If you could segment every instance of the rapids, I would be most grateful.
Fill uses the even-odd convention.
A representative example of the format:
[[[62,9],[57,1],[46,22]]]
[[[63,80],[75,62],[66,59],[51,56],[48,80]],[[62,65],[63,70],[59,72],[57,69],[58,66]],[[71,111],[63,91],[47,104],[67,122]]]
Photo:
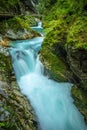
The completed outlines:
[[[83,117],[75,106],[74,106],[72,97],[71,96],[71,90],[72,84],[68,83],[59,83],[49,79],[45,76],[44,75],[44,67],[41,62],[40,62],[38,53],[41,48],[41,45],[43,41],[43,37],[39,37],[29,40],[15,41],[15,42],[10,49],[10,53],[12,57],[13,63],[13,67],[15,72],[16,78],[22,93],[27,96],[27,97],[31,103],[31,104],[35,111],[40,127],[41,130],[87,130],[87,127],[84,121]],[[41,27],[41,23],[36,29]]]

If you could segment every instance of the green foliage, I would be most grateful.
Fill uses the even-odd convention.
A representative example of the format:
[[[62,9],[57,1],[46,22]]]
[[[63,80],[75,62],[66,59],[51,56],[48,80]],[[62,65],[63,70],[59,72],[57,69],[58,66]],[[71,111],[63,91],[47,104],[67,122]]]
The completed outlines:
[[[14,8],[16,11],[16,6],[19,5],[20,0],[0,0],[0,12],[3,12],[5,9],[5,13],[6,11],[12,13],[10,11],[14,12],[13,11]]]
[[[75,105],[78,107],[80,112],[85,116],[85,120],[87,124],[87,91],[84,91],[86,90],[79,88],[81,87],[73,86],[72,90],[72,94],[75,100],[74,101]]]
[[[7,130],[12,130],[13,129],[14,130],[15,128],[14,123],[10,121],[11,122],[0,122],[0,128],[3,128]]]
[[[76,20],[71,26],[68,32],[67,40],[67,44],[75,47],[76,48],[82,48],[87,49],[87,17],[78,17]]]
[[[51,75],[51,79],[52,78],[55,80],[63,82],[67,81],[66,76],[66,65],[65,64],[61,59],[51,52],[52,47],[51,49],[47,43],[46,45],[42,47],[42,49],[41,54],[44,60],[44,64],[46,67],[46,68],[50,74]]]
[[[83,16],[83,14],[87,14],[86,8],[87,4],[87,1],[85,0],[80,0],[82,1],[76,0],[56,0],[53,6],[49,4],[49,8],[48,6],[45,12],[45,20],[49,21],[54,19],[55,20],[56,20],[62,17],[62,18],[67,19],[69,19],[71,21],[73,17],[71,16],[74,15],[77,17],[79,15]],[[50,7],[50,11],[49,9]]]
[[[17,26],[18,29],[29,29],[29,22],[26,17],[26,19],[21,18],[17,16],[15,17],[10,21],[10,20],[8,21],[12,23],[13,21],[13,24]]]
[[[15,17],[10,19],[6,21],[2,21],[0,22],[0,26],[1,28],[0,33],[4,33],[9,29],[13,29],[15,32],[19,30],[24,30],[25,29],[29,30],[30,29],[29,22],[29,21],[26,17],[26,19],[18,17],[19,16],[15,16]]]
[[[47,31],[49,30],[49,31],[46,36],[44,40],[44,43],[50,44],[48,45],[51,46],[54,44],[58,43],[58,42],[62,44],[65,44],[66,37],[67,31],[66,32],[67,28],[66,30],[67,27],[65,21],[64,22],[61,18],[60,20],[54,20],[49,23],[48,27],[49,27]],[[49,29],[50,27],[50,31]]]
[[[66,46],[72,46],[75,48],[79,49],[79,48],[83,49],[87,49],[87,9],[86,11],[87,5],[87,1],[85,0],[80,0],[82,1],[76,0],[59,0],[55,1],[53,5],[49,3],[51,2],[51,0],[47,0],[49,1],[47,7],[45,5],[46,10],[44,14],[44,22],[43,22],[45,30],[46,35],[44,41],[42,49],[42,54],[44,58],[47,63],[46,67],[48,65],[51,71],[57,73],[56,71],[60,68],[60,66],[56,63],[56,59],[58,61],[60,56],[59,52],[56,51],[62,51],[57,47],[60,47],[66,51]],[[56,70],[52,67],[55,66],[56,69]],[[58,56],[58,60],[56,56],[56,54]],[[56,49],[55,51],[55,47],[59,49]],[[53,61],[53,65],[52,63]],[[55,61],[54,60],[55,58]],[[55,65],[54,64],[55,62]]]
[[[10,56],[8,57],[1,53],[0,54],[0,60],[1,58],[0,63],[0,73],[2,76],[3,80],[7,80],[8,83],[10,83],[10,81],[12,70],[11,57]],[[9,57],[9,62],[8,60]],[[2,61],[2,59],[3,59],[3,60]]]
[[[53,79],[61,81],[67,81],[65,74],[66,72],[66,66],[64,62],[62,61],[60,57],[57,57],[53,52],[55,43],[56,44],[61,44],[62,47],[62,43],[64,45],[66,40],[66,36],[67,32],[66,33],[67,28],[67,24],[61,19],[58,20],[53,20],[50,22],[49,23],[47,27],[49,27],[44,31],[47,33],[44,40],[42,47],[41,53],[45,63],[44,63],[47,68],[50,72],[52,76]]]
[[[45,39],[44,42],[50,43],[50,45],[54,44],[59,42],[74,46],[76,48],[82,48],[87,49],[87,13],[86,9],[87,5],[87,1],[85,0],[78,1],[72,0],[57,0],[52,7],[51,10],[46,9],[44,20],[45,18],[44,27],[48,28],[44,31],[46,31],[46,35],[47,34]],[[50,2],[52,1],[50,0],[49,0]],[[51,7],[51,5],[48,6]]]
[[[31,26],[35,26],[36,25],[35,18],[36,17],[34,17],[30,14],[31,15],[27,14],[23,16],[22,19]]]

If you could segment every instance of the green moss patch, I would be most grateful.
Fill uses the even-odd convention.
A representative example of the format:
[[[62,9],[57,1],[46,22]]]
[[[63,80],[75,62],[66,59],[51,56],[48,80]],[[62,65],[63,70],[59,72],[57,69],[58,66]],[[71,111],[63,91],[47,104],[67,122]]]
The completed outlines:
[[[75,47],[76,48],[83,48],[87,50],[87,17],[80,17],[76,19],[76,20],[71,26],[68,33],[67,40],[67,44]]]
[[[76,86],[75,85],[72,89],[72,94],[75,100],[74,102],[78,108],[80,112],[84,115],[86,123],[87,123],[87,91],[85,91],[82,89]]]
[[[13,17],[15,18],[8,19],[10,20],[0,22],[1,30],[0,28],[0,33],[4,33],[9,29],[13,29],[14,31],[15,32],[19,30],[21,30],[25,29],[29,30],[30,28],[28,20],[26,20],[17,16]]]
[[[11,79],[12,69],[11,57],[9,56],[5,56],[4,54],[0,53],[0,73],[1,77],[0,75],[0,80],[6,81],[5,80],[9,83],[11,83]],[[2,80],[1,78],[2,76]],[[8,59],[9,59],[9,60],[8,61]]]
[[[59,51],[58,48],[55,53],[55,47],[56,45],[63,46],[65,45],[66,37],[67,32],[65,31],[67,26],[66,25],[65,21],[62,21],[62,19],[59,20],[54,20],[49,23],[48,28],[44,31],[48,34],[45,37],[42,47],[42,49],[41,53],[44,60],[44,63],[46,67],[50,72],[53,78],[53,79],[61,81],[65,81],[67,80],[66,75],[66,66],[64,62],[62,61],[60,56],[56,55],[57,54],[59,53],[57,51]]]
[[[48,27],[45,31],[47,32],[47,34],[44,40],[44,44],[47,43],[45,44],[49,44],[49,46],[51,46],[56,43],[61,42],[63,45],[65,43],[67,31],[66,30],[67,27],[65,21],[62,21],[62,19],[58,20],[54,20],[49,23]]]
[[[67,81],[66,76],[66,66],[60,58],[59,58],[54,54],[53,54],[48,46],[44,47],[46,46],[43,46],[42,49],[41,53],[44,64],[47,70],[50,72],[51,76],[54,80],[63,81]]]

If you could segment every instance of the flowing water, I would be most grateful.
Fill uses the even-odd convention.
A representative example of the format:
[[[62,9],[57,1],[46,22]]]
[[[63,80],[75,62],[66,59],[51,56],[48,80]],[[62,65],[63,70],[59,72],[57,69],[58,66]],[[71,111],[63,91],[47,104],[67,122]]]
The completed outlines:
[[[41,35],[43,30],[42,23],[43,22],[39,22],[38,24],[39,25],[35,27],[35,26],[30,28],[32,28],[32,29],[40,33]],[[42,34],[42,36],[43,36],[43,35]]]
[[[85,123],[84,122],[83,116],[81,115],[75,106],[74,106],[72,97],[71,96],[71,90],[72,84],[68,83],[58,83],[49,79],[45,76],[44,75],[44,68],[41,62],[40,62],[38,53],[41,48],[41,44],[43,40],[43,37],[38,37],[30,40],[18,41],[16,41],[13,45],[12,43],[12,48],[10,48],[10,52],[12,57],[13,62],[13,66],[17,80],[18,83],[20,87],[22,93],[25,94],[30,101],[33,108],[34,108],[38,121],[39,121],[41,130],[87,130],[87,127]]]

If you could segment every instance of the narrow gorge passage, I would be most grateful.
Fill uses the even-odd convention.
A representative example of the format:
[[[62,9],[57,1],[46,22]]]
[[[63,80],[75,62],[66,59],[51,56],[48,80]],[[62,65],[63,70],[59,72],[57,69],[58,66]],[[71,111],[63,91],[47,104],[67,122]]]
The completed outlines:
[[[72,84],[68,83],[58,83],[49,79],[45,76],[44,75],[44,68],[41,62],[40,62],[38,53],[41,48],[41,44],[42,44],[44,38],[42,37],[39,37],[29,40],[15,41],[14,45],[10,48],[10,52],[12,57],[13,62],[13,66],[17,80],[18,83],[22,93],[25,94],[30,101],[32,106],[34,109],[41,128],[41,130],[87,130],[87,127],[84,121],[83,117],[74,105],[73,102],[73,100],[71,96],[71,90]]]

